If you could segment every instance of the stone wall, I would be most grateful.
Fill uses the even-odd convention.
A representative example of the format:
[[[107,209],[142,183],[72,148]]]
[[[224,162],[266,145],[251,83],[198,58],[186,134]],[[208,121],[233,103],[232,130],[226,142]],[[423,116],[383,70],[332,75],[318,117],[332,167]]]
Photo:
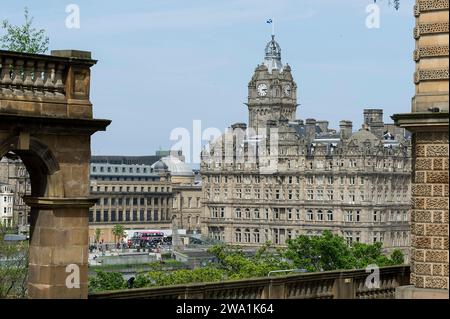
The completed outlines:
[[[449,223],[449,202],[448,198],[449,186],[448,164],[449,158],[448,133],[442,132],[420,132],[415,134],[414,138],[415,152],[416,156],[414,166],[415,170],[412,189],[413,201],[412,219],[413,223],[412,232],[412,270],[411,283],[420,288],[449,288],[448,274],[449,268],[448,262],[449,258]]]
[[[416,64],[414,76],[415,94],[412,100],[411,113],[396,114],[392,117],[399,126],[407,129],[413,133],[413,153],[412,217],[411,278],[412,288],[403,288],[405,293],[399,294],[406,298],[448,298],[449,282],[448,278],[449,256],[448,247],[449,229],[448,222],[449,212],[448,189],[449,178],[448,171],[449,141],[448,137],[449,75],[449,40],[448,36],[449,28],[449,0],[417,0],[414,9],[414,15],[416,19],[416,25],[413,32],[416,47],[413,56]]]

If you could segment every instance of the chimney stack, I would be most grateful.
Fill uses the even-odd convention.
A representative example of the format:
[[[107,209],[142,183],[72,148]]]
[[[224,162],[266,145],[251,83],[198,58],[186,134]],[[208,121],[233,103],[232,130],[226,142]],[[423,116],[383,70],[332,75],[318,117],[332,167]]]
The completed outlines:
[[[352,121],[344,120],[339,122],[340,132],[340,136],[342,140],[345,140],[349,138],[352,134]]]
[[[305,124],[305,135],[308,140],[311,141],[315,138],[316,128],[316,120],[314,119],[306,119]]]

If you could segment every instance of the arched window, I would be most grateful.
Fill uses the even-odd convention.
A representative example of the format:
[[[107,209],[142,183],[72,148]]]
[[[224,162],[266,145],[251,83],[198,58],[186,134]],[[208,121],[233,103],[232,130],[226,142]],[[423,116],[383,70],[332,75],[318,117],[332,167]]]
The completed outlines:
[[[317,213],[317,220],[319,221],[323,221],[324,219],[324,215],[322,210],[318,210]]]
[[[250,209],[246,208],[245,211],[245,217],[246,219],[250,219],[251,218]]]
[[[307,210],[307,212],[306,217],[308,221],[313,221],[314,217],[313,219],[313,214],[312,210],[308,209],[310,210]]]
[[[327,212],[327,220],[329,221],[333,221],[333,211],[329,210]]]
[[[260,217],[260,213],[259,209],[255,209],[254,212],[254,217],[255,219],[259,219]]]
[[[256,243],[259,243],[260,241],[260,234],[258,229],[255,229],[253,232],[253,234],[254,240],[252,240]]]
[[[239,243],[240,242],[242,242],[242,237],[241,228],[240,230],[239,228],[235,230],[235,241]]]
[[[244,242],[246,243],[250,243],[251,238],[250,237],[250,229],[245,229],[244,234]]]

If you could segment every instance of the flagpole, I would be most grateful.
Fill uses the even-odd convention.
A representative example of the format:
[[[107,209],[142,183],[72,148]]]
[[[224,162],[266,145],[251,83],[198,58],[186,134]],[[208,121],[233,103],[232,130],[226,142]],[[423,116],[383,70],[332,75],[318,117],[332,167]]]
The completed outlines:
[[[275,21],[273,17],[272,20],[272,36],[275,36]]]

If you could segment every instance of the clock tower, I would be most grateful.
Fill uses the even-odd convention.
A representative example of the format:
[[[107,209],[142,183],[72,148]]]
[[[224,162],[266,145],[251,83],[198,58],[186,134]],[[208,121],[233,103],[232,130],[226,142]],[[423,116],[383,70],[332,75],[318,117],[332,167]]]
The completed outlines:
[[[281,58],[281,50],[280,46],[275,40],[275,36],[272,34],[272,39],[267,44],[265,50],[265,58],[262,64],[258,65],[248,86],[249,93],[248,94],[249,126],[255,130],[265,128],[268,120],[273,120],[277,122],[280,120],[287,120],[292,121],[296,119],[297,99],[296,93],[297,86],[292,76],[290,66],[287,64],[283,65]]]

